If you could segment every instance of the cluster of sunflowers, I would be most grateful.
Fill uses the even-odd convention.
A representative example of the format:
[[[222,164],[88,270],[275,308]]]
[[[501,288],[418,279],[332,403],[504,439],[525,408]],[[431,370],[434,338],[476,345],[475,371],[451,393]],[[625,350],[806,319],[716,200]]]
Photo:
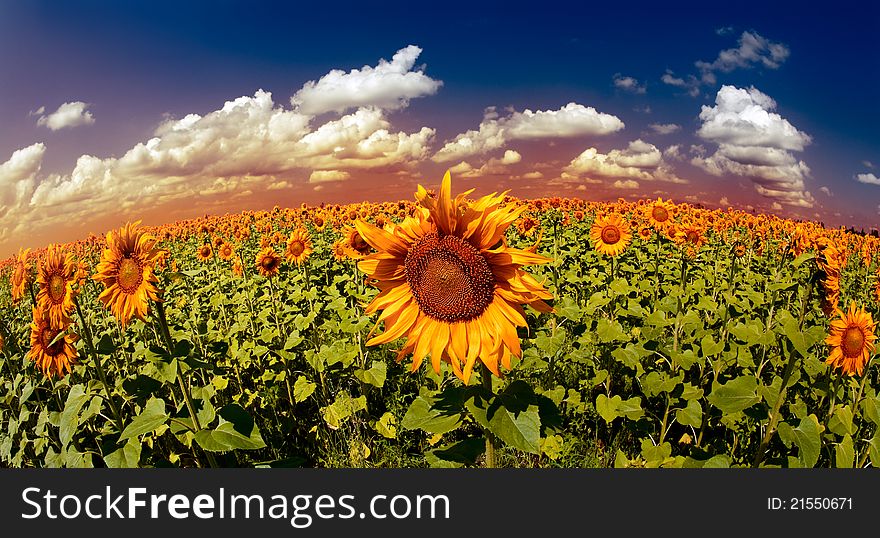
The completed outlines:
[[[526,326],[525,305],[541,312],[552,312],[550,291],[522,268],[554,261],[536,252],[545,229],[592,220],[588,237],[596,251],[613,259],[626,252],[637,236],[643,243],[671,241],[691,259],[710,241],[730,246],[731,256],[762,255],[769,245],[796,256],[815,251],[823,311],[833,320],[827,342],[833,348],[826,361],[849,374],[861,374],[874,348],[874,323],[870,312],[853,304],[846,313],[839,309],[841,274],[850,256],[860,255],[867,268],[880,248],[878,238],[839,230],[828,230],[816,223],[800,222],[734,210],[711,210],[661,199],[604,203],[565,198],[525,200],[494,194],[470,201],[471,190],[453,197],[448,173],[437,192],[419,187],[415,202],[374,203],[274,209],[183,221],[149,230],[131,223],[101,239],[95,235],[63,247],[54,244],[38,254],[26,250],[0,264],[0,274],[7,274],[14,303],[30,292],[33,305],[30,358],[48,375],[65,375],[77,357],[75,333],[70,330],[75,314],[84,329],[87,323],[76,297],[83,286],[102,285],[98,299],[124,326],[134,317],[146,320],[151,302],[162,301],[156,272],[178,270],[179,262],[158,245],[195,242],[197,260],[231,262],[233,274],[246,277],[249,268],[269,280],[280,273],[284,260],[303,267],[315,249],[312,233],[335,238],[329,249],[337,260],[353,260],[379,292],[366,309],[369,314],[377,313],[384,330],[367,341],[372,346],[405,338],[397,360],[411,355],[413,371],[429,356],[436,371],[444,361],[467,383],[478,361],[496,375],[511,367],[511,358],[522,356],[516,328]],[[535,239],[534,246],[522,249],[508,245],[508,228],[515,229],[522,238]],[[258,235],[260,251],[247,263],[241,244]],[[874,282],[874,299],[880,302],[880,272]]]

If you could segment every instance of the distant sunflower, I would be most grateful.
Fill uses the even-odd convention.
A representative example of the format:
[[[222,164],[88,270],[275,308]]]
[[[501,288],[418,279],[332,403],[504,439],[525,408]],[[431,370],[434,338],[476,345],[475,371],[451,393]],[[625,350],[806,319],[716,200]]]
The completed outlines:
[[[326,228],[327,224],[327,220],[323,215],[316,213],[312,218],[312,223],[317,231],[322,231]]]
[[[73,308],[74,289],[73,287],[76,281],[77,266],[72,257],[69,253],[64,253],[61,248],[53,244],[48,247],[45,258],[38,268],[37,278],[38,292],[36,297],[38,305],[55,326],[61,326],[64,319],[68,318]]]
[[[270,278],[278,275],[280,266],[282,261],[281,258],[272,247],[265,247],[256,255],[256,266],[259,274],[265,277]]]
[[[312,243],[308,231],[302,228],[296,228],[288,240],[285,253],[288,260],[293,262],[297,265],[301,265],[308,257],[312,252]]]
[[[370,339],[367,345],[376,345],[407,338],[396,360],[413,354],[412,371],[417,370],[426,356],[430,355],[433,369],[439,373],[442,360],[450,363],[456,375],[467,384],[478,359],[496,376],[501,376],[500,367],[511,369],[511,356],[522,356],[516,326],[526,326],[525,313],[521,306],[527,304],[542,312],[553,311],[544,301],[553,297],[540,283],[522,270],[521,266],[546,263],[552,260],[528,250],[509,248],[504,238],[505,232],[526,207],[503,206],[504,195],[487,195],[468,205],[463,200],[470,190],[452,199],[450,175],[447,171],[436,198],[420,185],[415,197],[420,204],[413,216],[385,231],[359,219],[355,225],[366,242],[377,251],[361,260],[358,266],[381,291],[366,308],[368,315],[382,310],[377,322],[384,322],[385,332]]]
[[[675,210],[675,206],[669,201],[663,201],[661,197],[656,200],[649,202],[645,207],[645,216],[653,227],[658,230],[666,230],[672,224],[672,220]]]
[[[601,254],[611,256],[616,256],[625,251],[632,238],[631,230],[629,223],[616,213],[606,216],[600,216],[595,219],[590,231],[590,237],[596,250]]]
[[[233,256],[235,252],[234,248],[229,243],[224,241],[219,247],[217,252],[219,258],[225,261],[229,261]]]
[[[12,296],[13,302],[19,302],[24,295],[26,287],[29,283],[30,275],[30,266],[27,259],[30,249],[20,249],[13,266],[13,271],[10,282],[12,289]]]
[[[852,302],[847,313],[838,310],[838,318],[832,321],[829,335],[824,342],[833,347],[825,363],[841,370],[843,374],[861,376],[875,348],[874,343],[876,337],[874,333],[875,324],[870,313],[861,308],[857,308]]]
[[[144,321],[149,312],[149,300],[159,300],[158,280],[155,275],[155,264],[161,253],[156,247],[156,238],[139,227],[140,221],[133,223],[128,223],[117,231],[112,231],[106,235],[106,247],[92,279],[104,285],[105,289],[98,298],[114,315],[124,328],[134,316]]]
[[[66,330],[70,323],[69,319],[62,320],[61,324],[52,323],[47,313],[38,308],[33,308],[33,320],[31,326],[30,342],[31,348],[27,354],[27,358],[35,362],[38,368],[47,376],[53,377],[57,375],[62,377],[71,371],[72,364],[75,364],[78,355],[74,345],[77,339],[76,335],[68,334],[56,339],[62,333]]]
[[[341,239],[336,241],[332,244],[331,249],[332,253],[335,260],[340,261],[347,259],[349,256],[349,252],[347,248],[344,243],[344,240]]]
[[[648,226],[644,226],[639,229],[638,234],[640,238],[644,241],[649,241],[653,236],[654,232],[652,228]]]
[[[371,249],[370,245],[359,232],[357,228],[346,227],[342,231],[344,240],[344,244],[349,251],[349,255],[354,258],[360,258],[370,253]]]
[[[206,243],[199,248],[197,252],[197,259],[202,262],[205,262],[211,259],[213,251],[211,245]]]

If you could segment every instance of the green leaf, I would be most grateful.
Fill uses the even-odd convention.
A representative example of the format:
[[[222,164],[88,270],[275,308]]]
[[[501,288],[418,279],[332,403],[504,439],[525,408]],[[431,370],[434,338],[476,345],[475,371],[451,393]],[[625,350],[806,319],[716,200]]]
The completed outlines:
[[[432,408],[433,400],[422,396],[418,396],[412,403],[408,409],[401,423],[401,427],[408,430],[419,429],[432,434],[442,434],[450,431],[456,428],[461,421],[461,410],[438,409]]]
[[[534,454],[540,454],[540,417],[538,405],[533,404],[529,405],[524,409],[515,402],[503,402],[499,396],[489,401],[482,399],[475,398],[468,401],[467,406],[478,423],[490,431],[506,444],[523,451]]]
[[[371,368],[368,370],[363,370],[359,369],[355,371],[355,376],[364,383],[374,386],[378,388],[382,388],[386,380],[387,366],[385,362],[379,361],[374,361]]]
[[[625,333],[620,323],[616,321],[612,321],[605,318],[599,318],[595,332],[601,343],[608,343],[624,339]]]
[[[855,455],[852,435],[846,434],[842,442],[835,447],[835,466],[838,468],[852,468],[855,460]]]
[[[344,421],[357,412],[366,409],[367,405],[365,396],[361,396],[353,399],[346,391],[337,396],[336,400],[328,406],[322,408],[322,414],[325,421],[331,429],[338,429]]]
[[[394,415],[390,412],[385,412],[376,423],[375,427],[377,432],[381,434],[384,438],[393,439],[397,437],[397,430],[396,423],[397,421]]]
[[[217,452],[238,449],[263,449],[266,445],[257,426],[252,418],[243,407],[236,403],[232,403],[225,406],[216,412],[220,417],[220,423],[214,430],[201,430],[195,434],[195,440],[204,450]]]
[[[632,420],[636,420],[642,416],[644,412],[641,406],[641,397],[634,397],[624,401],[619,395],[615,395],[609,399],[605,394],[599,394],[595,402],[596,410],[605,421],[610,423],[617,418],[623,416]]]
[[[61,416],[59,431],[59,436],[62,446],[66,448],[72,439],[79,425],[79,414],[89,397],[85,392],[84,385],[79,384],[71,387],[63,410]]]
[[[707,398],[710,404],[716,407],[726,414],[735,413],[743,410],[759,402],[760,399],[756,392],[757,386],[757,380],[752,376],[747,375],[736,378],[724,384],[715,384],[712,391]]]
[[[137,416],[126,426],[119,439],[121,441],[136,437],[143,434],[153,431],[168,421],[169,417],[165,411],[165,401],[151,396],[142,412]]]
[[[293,390],[294,392],[294,398],[297,403],[304,401],[313,394],[317,386],[316,384],[309,381],[306,377],[301,375],[297,379],[294,384]]]
[[[724,350],[724,342],[715,342],[711,335],[706,334],[701,341],[701,349],[704,357],[711,357],[716,355],[720,353]]]
[[[431,450],[426,453],[426,458],[431,467],[445,467],[449,468],[460,467],[467,465],[474,465],[478,459],[486,450],[486,440],[482,437],[470,438],[435,449]]]
[[[812,414],[800,420],[799,426],[793,429],[794,439],[794,443],[798,446],[799,450],[798,458],[804,467],[814,467],[819,457],[821,449],[821,443],[818,419]]]
[[[108,468],[138,468],[141,454],[142,446],[141,442],[135,438],[130,438],[122,448],[120,448],[104,457],[104,460]]]
[[[701,404],[696,400],[690,400],[687,405],[687,407],[676,411],[676,421],[683,425],[698,428],[702,425],[702,420],[703,412]]]
[[[835,434],[843,436],[848,435],[850,436],[854,434],[853,419],[853,413],[848,405],[846,406],[838,407],[834,412],[831,418],[828,422],[828,429]]]

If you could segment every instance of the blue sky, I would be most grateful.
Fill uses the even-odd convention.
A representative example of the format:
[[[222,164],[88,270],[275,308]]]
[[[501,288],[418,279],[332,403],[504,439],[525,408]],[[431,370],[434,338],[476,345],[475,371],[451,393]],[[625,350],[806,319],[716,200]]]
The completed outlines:
[[[0,255],[33,240],[18,223],[40,214],[48,237],[67,240],[138,215],[157,221],[209,212],[257,207],[280,198],[290,203],[407,197],[415,181],[431,181],[449,167],[482,191],[508,187],[523,195],[563,194],[599,199],[663,195],[716,207],[726,204],[865,228],[880,224],[880,108],[878,104],[880,7],[866,3],[834,3],[833,9],[805,9],[798,3],[769,3],[721,10],[706,3],[582,5],[542,1],[540,9],[481,3],[444,3],[436,8],[400,2],[295,4],[260,2],[0,2],[0,194]],[[296,126],[282,132],[296,140],[337,128],[346,116],[359,127],[348,160],[317,154],[314,146],[297,158],[265,157],[297,153],[299,146],[263,142],[264,157],[241,145],[249,127],[263,134],[259,125],[243,124],[241,137],[211,114],[237,98],[253,98],[259,88],[272,93],[269,109]],[[398,64],[410,75],[384,79],[372,101],[353,100],[350,107],[328,110],[320,95],[310,95],[315,113],[303,116],[289,97],[336,69],[344,74],[388,60],[411,45]],[[393,157],[378,159],[354,149],[366,139],[385,149],[396,139]],[[177,139],[161,134],[189,114],[198,114]],[[745,99],[770,122],[752,125],[753,113],[736,108]],[[614,117],[622,126],[588,127],[589,120]],[[465,137],[482,149],[469,152],[454,144]],[[540,130],[561,121],[562,136]],[[159,138],[153,150],[131,151]]]

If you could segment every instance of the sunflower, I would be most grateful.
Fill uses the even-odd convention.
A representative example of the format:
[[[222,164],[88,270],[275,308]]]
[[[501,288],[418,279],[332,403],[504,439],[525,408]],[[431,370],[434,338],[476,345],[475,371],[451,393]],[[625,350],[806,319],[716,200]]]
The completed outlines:
[[[645,207],[645,216],[653,227],[658,230],[666,230],[672,222],[672,218],[675,211],[675,207],[671,201],[663,201],[661,197],[656,200],[649,202]]]
[[[600,216],[596,218],[590,230],[590,238],[594,244],[594,248],[601,254],[612,256],[616,256],[625,251],[632,238],[631,229],[629,223],[616,213],[606,216]]]
[[[530,237],[534,236],[536,230],[539,228],[540,224],[537,220],[529,216],[524,216],[516,222],[516,226],[517,230],[521,236],[526,237]]]
[[[18,255],[14,262],[12,275],[10,281],[12,288],[12,296],[13,302],[17,303],[24,296],[25,288],[29,284],[30,272],[30,266],[27,259],[30,249],[19,249]]]
[[[149,300],[159,300],[158,280],[155,275],[155,264],[161,253],[156,247],[156,240],[153,235],[139,228],[140,221],[133,223],[128,223],[117,231],[112,231],[107,234],[106,247],[92,279],[103,284],[105,288],[98,298],[114,315],[124,328],[133,316],[145,321],[149,309]]]
[[[371,249],[370,245],[359,232],[357,228],[345,227],[342,231],[344,240],[343,243],[348,250],[350,257],[359,259],[370,253]]]
[[[315,227],[317,231],[322,231],[326,228],[327,224],[327,220],[322,214],[316,213],[312,218],[312,223],[314,227]]]
[[[197,259],[202,262],[206,262],[212,258],[212,254],[213,252],[211,244],[206,243],[199,248],[197,252]]]
[[[310,237],[308,231],[303,228],[297,228],[291,235],[288,241],[285,253],[288,260],[300,265],[304,262],[313,251]]]
[[[336,241],[332,244],[331,249],[332,253],[335,260],[340,261],[347,259],[349,256],[349,252],[347,248],[344,243],[344,240],[341,239]]]
[[[856,308],[855,303],[851,303],[848,312],[837,311],[838,318],[832,321],[829,335],[824,342],[833,347],[825,363],[840,369],[844,374],[861,376],[875,348],[874,343],[876,337],[874,333],[875,324],[870,313],[861,308]]]
[[[234,248],[229,243],[224,241],[218,248],[218,255],[221,259],[225,261],[229,261],[233,256],[235,252]]]
[[[377,323],[385,322],[385,332],[370,339],[367,345],[379,345],[405,336],[405,342],[397,357],[398,361],[413,353],[412,371],[416,371],[426,356],[430,355],[433,369],[439,373],[442,360],[450,363],[457,377],[467,383],[478,359],[496,376],[501,376],[500,366],[511,369],[511,356],[522,356],[516,326],[526,326],[524,303],[544,313],[553,311],[544,301],[553,297],[540,283],[522,270],[521,266],[546,263],[552,260],[531,251],[509,248],[503,237],[506,231],[526,207],[502,206],[504,195],[488,195],[466,206],[463,199],[471,190],[452,199],[450,175],[447,171],[437,197],[433,197],[420,185],[415,196],[420,205],[411,217],[385,231],[359,219],[354,225],[366,242],[377,251],[361,260],[358,266],[381,291],[366,308],[368,315],[382,310]]]
[[[30,342],[31,348],[25,356],[36,363],[37,367],[46,375],[52,377],[57,374],[60,378],[71,371],[71,367],[76,361],[78,354],[73,344],[78,339],[74,334],[68,334],[58,338],[61,333],[65,332],[70,323],[70,319],[63,319],[61,324],[52,323],[47,313],[36,306],[33,310],[33,320],[31,326]]]
[[[654,233],[652,228],[648,226],[642,226],[638,231],[638,236],[644,241],[648,241],[652,238]]]
[[[72,257],[69,253],[65,254],[57,245],[52,244],[48,247],[45,258],[38,268],[37,278],[38,292],[36,297],[38,305],[55,326],[61,326],[64,319],[69,317],[73,307],[74,290],[73,286],[76,281],[77,266]]]
[[[281,258],[272,247],[265,247],[256,255],[256,266],[260,275],[271,278],[278,274],[281,263]]]

